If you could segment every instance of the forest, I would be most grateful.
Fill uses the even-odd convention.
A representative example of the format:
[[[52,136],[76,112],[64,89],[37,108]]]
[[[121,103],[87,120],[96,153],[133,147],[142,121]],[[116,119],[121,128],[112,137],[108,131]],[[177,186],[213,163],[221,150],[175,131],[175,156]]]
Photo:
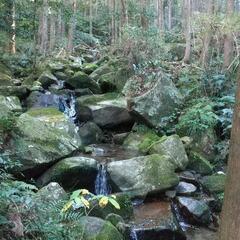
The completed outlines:
[[[227,240],[240,240],[240,119],[240,0],[0,0],[0,240]]]

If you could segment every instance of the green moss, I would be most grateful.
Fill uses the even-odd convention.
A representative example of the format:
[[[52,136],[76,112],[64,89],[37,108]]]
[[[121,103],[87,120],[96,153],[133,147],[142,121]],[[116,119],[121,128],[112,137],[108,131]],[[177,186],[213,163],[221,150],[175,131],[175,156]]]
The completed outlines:
[[[213,167],[210,162],[206,159],[200,154],[196,152],[191,151],[189,156],[190,160],[188,165],[188,169],[190,169],[196,171],[196,172],[204,175],[211,174],[213,170]]]
[[[149,132],[145,134],[144,133],[143,140],[139,145],[139,148],[140,152],[144,153],[148,152],[152,145],[158,141],[160,140],[158,139],[160,139],[158,135],[157,135],[153,132]]]
[[[59,111],[55,108],[32,108],[34,109],[30,109],[27,113],[29,115],[33,117],[39,117],[44,116],[49,117],[53,116],[57,117],[55,116],[63,117],[63,113]]]
[[[203,178],[201,182],[205,190],[206,190],[211,193],[223,193],[225,185],[226,177],[224,174],[214,174],[216,175],[207,176]]]

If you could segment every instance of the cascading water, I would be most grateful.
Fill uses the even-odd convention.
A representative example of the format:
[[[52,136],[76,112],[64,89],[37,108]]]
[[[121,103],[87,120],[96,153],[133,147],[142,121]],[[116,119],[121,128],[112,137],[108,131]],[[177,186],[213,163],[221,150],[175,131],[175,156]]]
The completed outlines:
[[[138,240],[138,235],[136,229],[132,228],[130,234],[130,240]]]
[[[99,167],[99,168],[97,176],[95,183],[95,194],[98,195],[109,195],[111,193],[111,189],[110,186],[108,182],[108,175],[106,167],[104,164],[101,164]]]

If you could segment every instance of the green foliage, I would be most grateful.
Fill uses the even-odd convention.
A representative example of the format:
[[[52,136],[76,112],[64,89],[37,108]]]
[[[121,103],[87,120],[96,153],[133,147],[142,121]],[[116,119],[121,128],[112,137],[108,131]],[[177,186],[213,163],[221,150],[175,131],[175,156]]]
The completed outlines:
[[[16,117],[12,114],[8,114],[10,115],[0,118],[0,134],[2,134],[3,135],[8,133],[15,129],[16,129]]]
[[[205,133],[206,130],[210,128],[214,128],[216,125],[218,121],[218,116],[214,113],[213,108],[213,103],[209,101],[206,99],[199,99],[197,104],[195,104],[188,108],[186,110],[183,114],[179,119],[179,123],[176,126],[177,131],[182,135],[195,136],[200,136]]]

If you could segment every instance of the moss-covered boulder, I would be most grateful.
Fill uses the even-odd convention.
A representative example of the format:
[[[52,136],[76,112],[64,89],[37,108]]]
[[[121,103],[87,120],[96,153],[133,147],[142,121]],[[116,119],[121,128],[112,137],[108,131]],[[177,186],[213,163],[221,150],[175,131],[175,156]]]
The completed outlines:
[[[83,125],[82,124],[79,130],[79,134],[81,138],[82,144],[84,145],[88,145],[96,143],[100,143],[104,138],[104,135],[102,130],[93,122],[88,122]]]
[[[206,176],[202,178],[201,183],[203,187],[207,192],[212,193],[223,193],[224,191],[225,184],[226,180],[226,175],[224,174],[213,174],[215,175]]]
[[[63,72],[66,68],[66,67],[63,63],[59,62],[52,62],[48,64],[49,67],[51,72],[53,73],[58,72]]]
[[[6,149],[9,153],[9,158],[13,161],[19,161],[21,165],[18,170],[23,171],[27,171],[32,177],[39,173],[39,168],[40,168],[53,163],[59,159],[66,157],[81,146],[81,142],[75,131],[75,126],[66,118],[64,114],[53,108],[35,108],[37,109],[32,109],[20,116],[17,120],[16,125],[16,129],[13,133],[12,138],[7,149]]]
[[[116,91],[117,89],[117,87],[115,81],[115,77],[116,73],[114,72],[110,72],[105,74],[103,74],[100,78],[99,76],[98,82],[103,93]]]
[[[183,170],[185,169],[188,163],[188,158],[184,148],[184,146],[179,136],[177,135],[174,135],[170,136],[165,136],[163,137],[158,141],[151,146],[149,151],[151,155],[156,153],[162,155],[169,155],[171,158],[172,159],[172,163],[176,166],[176,168]]]
[[[25,86],[21,85],[23,86],[4,86],[0,85],[0,95],[7,96],[15,96],[19,98],[21,100],[27,97],[29,93],[29,89]]]
[[[71,231],[76,231],[77,234],[78,232],[79,239],[90,240],[123,240],[123,238],[122,234],[118,231],[116,227],[113,226],[110,222],[94,217],[81,217],[75,224],[74,228],[71,229]]]
[[[106,129],[113,129],[122,126],[126,127],[128,129],[132,127],[133,123],[133,119],[130,115],[127,110],[127,104],[125,99],[120,97],[117,96],[119,95],[113,94],[102,94],[104,95],[84,96],[77,99],[77,106],[84,106],[91,110],[92,114],[92,120],[100,127]]]
[[[175,186],[179,181],[178,177],[175,172],[175,166],[171,162],[169,156],[162,156],[155,154],[151,155],[138,157],[127,160],[112,162],[107,165],[107,168],[112,185],[115,191],[122,191],[128,193],[131,197],[144,196],[148,194],[158,193]]]
[[[87,63],[89,64],[85,64],[82,69],[84,73],[85,72],[86,74],[90,74],[95,71],[98,67],[98,65],[94,63]]]
[[[57,78],[51,73],[46,71],[42,73],[38,79],[38,80],[42,85],[42,87],[46,89],[51,85],[55,83],[57,83]]]
[[[74,187],[75,189],[82,188],[93,190],[94,188],[94,183],[97,175],[98,169],[98,165],[96,160],[91,158],[83,157],[70,157],[72,158],[67,158],[60,161],[47,170],[43,175],[38,178],[37,182],[39,186],[43,186],[51,182],[56,182],[60,184],[65,189],[70,189]]]
[[[3,85],[8,86],[14,85],[14,84],[11,78],[11,73],[7,67],[3,64],[0,61],[0,85],[3,86]]]
[[[188,169],[193,170],[203,175],[207,175],[212,173],[213,169],[213,167],[211,163],[205,158],[200,154],[196,152],[191,151],[189,155],[189,160]]]
[[[127,86],[133,86],[137,85],[133,80],[131,83],[131,79],[126,83],[125,88],[123,92],[129,99],[129,110],[135,117],[139,122],[145,121],[145,123],[151,126],[156,127],[160,127],[164,122],[181,104],[183,100],[181,95],[178,90],[170,79],[163,73],[160,72],[156,74],[155,79],[150,79],[144,87],[145,87],[144,91],[139,91],[139,89],[129,90]]]
[[[0,118],[8,116],[11,113],[16,112],[14,113],[18,112],[18,113],[22,111],[22,109],[20,101],[17,97],[11,96],[8,97],[0,96]]]
[[[107,64],[104,65],[98,68],[92,73],[91,73],[90,77],[96,81],[98,81],[99,78],[103,75],[113,71],[113,68]]]
[[[74,76],[68,79],[66,79],[66,83],[70,85],[73,88],[79,89],[88,88],[94,93],[100,93],[101,91],[99,86],[96,81],[95,81],[85,73],[80,71],[79,71],[75,73]]]
[[[132,131],[127,137],[124,141],[123,146],[126,148],[138,151],[139,153],[146,154],[148,153],[152,145],[160,140],[160,138],[155,132],[150,129],[146,128],[143,127],[141,130],[140,128],[136,131]]]

